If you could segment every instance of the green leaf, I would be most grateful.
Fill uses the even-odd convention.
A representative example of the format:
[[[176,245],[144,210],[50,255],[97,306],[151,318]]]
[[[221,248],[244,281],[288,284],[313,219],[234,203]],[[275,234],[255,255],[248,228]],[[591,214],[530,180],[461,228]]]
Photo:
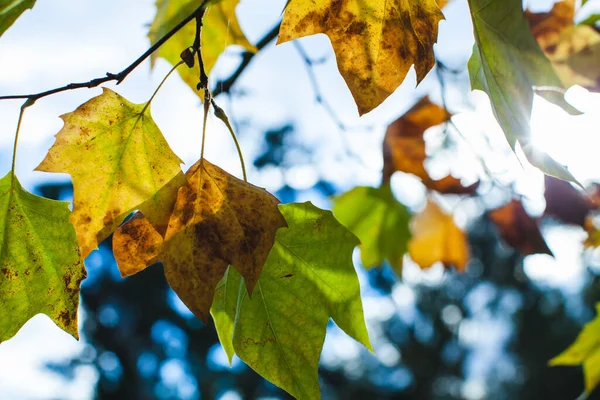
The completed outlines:
[[[0,292],[0,342],[8,339],[15,335],[22,325],[38,313],[45,313],[60,327],[78,339],[77,312],[79,301],[80,282],[85,278],[86,274],[79,252],[74,228],[69,222],[70,211],[67,203],[47,199],[33,195],[22,188],[16,177],[10,173],[0,180],[0,250]]]
[[[489,96],[496,119],[504,131],[507,140],[514,150],[518,142],[530,142],[531,132],[529,123],[535,87],[544,87],[561,88],[562,84],[556,75],[552,66],[539,47],[531,33],[523,13],[521,0],[469,0],[476,43],[468,66],[472,88],[485,91]],[[576,182],[564,168],[546,155],[544,163],[531,162],[545,173],[561,179],[566,179]],[[540,93],[548,100],[554,102],[573,114],[577,113],[565,100],[559,90],[545,90]]]
[[[239,276],[231,275],[234,270],[230,267],[228,277],[221,282],[213,308],[213,314],[219,335],[226,350],[231,357],[231,321],[233,321],[233,347],[240,358],[266,379],[285,390],[298,399],[319,399],[318,364],[325,337],[327,324],[330,317],[347,333],[371,350],[370,343],[364,320],[358,279],[352,261],[352,250],[358,243],[357,238],[336,221],[331,212],[322,210],[309,203],[281,205],[280,209],[290,227],[277,230],[276,240],[251,298],[239,283]],[[232,305],[237,302],[235,315]]]
[[[28,9],[32,9],[36,1],[37,0],[0,0],[0,35],[2,35],[16,20],[22,13]]]
[[[238,271],[230,265],[223,277],[215,289],[211,311],[219,339],[226,353],[231,364],[235,352],[232,341],[234,329],[234,323],[239,292],[243,290],[242,278]]]
[[[391,266],[400,274],[402,267],[402,259],[407,250],[408,241],[411,237],[409,226],[411,215],[404,205],[398,202],[394,197],[389,184],[379,188],[357,187],[346,193],[334,198],[334,204],[333,211],[335,215],[342,224],[358,237],[361,242],[360,246],[362,263],[367,268],[380,265],[387,259]]]
[[[549,361],[549,366],[564,365],[582,365],[585,379],[585,392],[590,393],[600,382],[600,303],[596,303],[596,317],[585,326],[572,345],[560,354]]]

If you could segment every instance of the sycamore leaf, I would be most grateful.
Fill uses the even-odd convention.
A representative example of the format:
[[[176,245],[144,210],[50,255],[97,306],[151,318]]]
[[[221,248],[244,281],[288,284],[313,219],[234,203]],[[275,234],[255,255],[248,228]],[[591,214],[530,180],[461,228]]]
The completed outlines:
[[[215,319],[220,338],[226,349],[231,349],[231,321],[234,321],[232,344],[236,354],[263,377],[299,399],[316,399],[320,397],[318,378],[318,363],[325,337],[328,321],[330,317],[348,334],[371,350],[363,314],[359,283],[352,261],[352,250],[358,243],[357,238],[336,221],[331,212],[318,209],[310,203],[281,205],[280,208],[290,228],[280,229],[252,298],[242,289],[236,290],[239,280],[233,269],[223,287],[227,286],[227,300],[217,304],[230,304],[213,310],[213,314],[222,313],[223,319]]]
[[[519,141],[529,161],[543,172],[556,177],[577,182],[568,171],[545,153],[534,151],[529,144],[531,135],[529,121],[533,101],[534,87],[562,87],[562,83],[557,77],[551,64],[540,49],[532,35],[523,13],[521,0],[469,0],[475,35],[475,44],[472,57],[469,61],[469,71],[472,88],[484,91],[489,96],[496,119],[504,131],[507,140],[514,150]],[[543,91],[544,96],[572,113],[576,112],[558,91]]]
[[[103,94],[90,100],[77,108],[74,112],[61,116],[65,123],[63,128],[56,136],[56,141],[43,161],[36,169],[40,171],[69,173],[72,177],[74,189],[74,206],[70,221],[75,227],[82,257],[86,257],[104,239],[113,232],[130,212],[146,203],[148,218],[154,212],[161,213],[159,207],[152,207],[155,201],[159,201],[158,191],[179,174],[181,161],[172,151],[143,104],[138,105],[131,103],[113,91],[105,88]],[[153,220],[161,220],[160,216]]]
[[[396,272],[401,276],[402,266],[402,259],[407,250],[407,243],[411,236],[408,225],[411,215],[407,208],[395,199],[388,184],[379,188],[357,187],[346,193],[334,198],[334,205],[332,210],[339,222],[357,236],[361,242],[360,246],[362,263],[367,268],[380,265],[387,259]]]
[[[246,38],[239,25],[235,12],[239,0],[222,0],[214,4],[209,5],[203,19],[201,46],[204,65],[207,75],[211,71],[220,56],[229,45],[238,45],[251,52],[258,51]],[[149,36],[151,43],[156,42],[198,7],[200,2],[196,0],[156,0],[157,13],[150,27]],[[152,61],[160,56],[173,65],[180,61],[182,51],[193,45],[196,33],[196,21],[192,21],[165,43],[153,57]],[[200,71],[198,63],[192,68],[179,67],[178,71],[184,81],[203,99],[203,94],[197,91],[197,84],[199,83]]]
[[[423,136],[426,130],[432,127],[448,121],[451,116],[445,109],[431,102],[427,96],[418,101],[410,110],[388,126],[384,140],[383,149],[384,166],[383,171],[383,182],[388,184],[393,173],[399,171],[413,174],[420,178],[427,188],[448,194],[474,194],[479,183],[466,187],[461,184],[460,180],[450,175],[436,181],[430,177],[424,166],[427,155]]]
[[[568,366],[575,365],[582,365],[585,379],[585,392],[590,393],[597,386],[600,381],[600,303],[596,303],[596,316],[591,322],[587,323],[572,345],[563,352],[549,361],[550,366],[564,365]]]
[[[452,215],[445,214],[435,202],[429,200],[424,210],[412,219],[410,226],[413,237],[408,244],[409,253],[413,261],[417,263],[423,269],[428,268],[437,262],[441,262],[446,266],[453,265],[459,271],[464,271],[470,257],[470,253],[468,243],[464,233],[456,226]]]
[[[552,255],[551,251],[548,247],[540,231],[537,221],[532,218],[527,214],[520,201],[513,200],[504,206],[489,212],[490,220],[495,224],[499,231],[501,236],[510,246],[519,250],[523,255],[540,254],[545,254]]]
[[[212,306],[210,311],[221,344],[228,357],[229,362],[231,365],[235,352],[233,341],[233,335],[236,312],[239,294],[243,292],[243,279],[237,270],[230,265],[215,289]]]
[[[0,36],[11,26],[22,13],[28,9],[32,9],[36,1],[37,0],[0,0]]]
[[[200,160],[186,174],[186,183],[179,189],[177,197],[164,239],[149,222],[138,214],[118,229],[113,239],[114,252],[122,275],[128,276],[138,272],[156,261],[163,261],[167,279],[170,285],[192,312],[206,323],[215,289],[230,264],[239,270],[244,277],[249,294],[253,291],[273,242],[276,230],[285,225],[285,221],[276,205],[280,202],[266,191],[236,178],[206,160]]]
[[[61,328],[78,339],[77,314],[79,300],[80,282],[87,276],[79,254],[75,232],[69,221],[68,203],[51,200],[33,195],[22,188],[16,177],[10,173],[0,180],[0,273],[0,306],[2,310],[0,318],[0,342],[11,338],[30,318],[39,313],[45,313]]]
[[[327,35],[331,41],[341,75],[345,80],[355,100],[361,115],[373,110],[395,91],[404,79],[410,68],[414,64],[417,77],[417,83],[421,82],[435,64],[433,46],[437,39],[439,21],[444,18],[435,0],[414,0],[410,1],[394,0],[385,1],[377,0],[290,0],[284,12],[278,43],[282,43],[306,36],[322,33]]]
[[[600,64],[600,34],[590,26],[575,26],[574,22],[575,12],[575,0],[565,0],[554,4],[553,8],[547,13],[533,13],[526,10],[525,14],[533,34],[541,48],[552,63],[556,72],[565,86],[579,85],[595,91],[600,91],[600,72],[598,68]]]

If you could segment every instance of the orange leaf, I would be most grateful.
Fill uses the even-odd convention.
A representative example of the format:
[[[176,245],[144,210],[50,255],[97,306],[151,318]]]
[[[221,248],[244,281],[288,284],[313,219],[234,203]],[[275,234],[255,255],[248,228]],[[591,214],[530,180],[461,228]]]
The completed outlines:
[[[540,254],[554,255],[548,247],[539,229],[537,221],[532,218],[527,214],[520,201],[513,200],[504,206],[489,212],[489,217],[497,227],[502,238],[512,247],[520,251],[523,255]]]
[[[430,177],[424,166],[424,162],[427,157],[423,135],[427,129],[448,121],[451,116],[445,109],[431,102],[426,95],[406,113],[390,125],[386,132],[383,147],[384,166],[383,173],[383,183],[389,182],[393,173],[397,171],[413,174],[420,178],[427,188],[446,194],[473,194],[478,187],[478,183],[465,187],[461,184],[460,180],[449,175],[439,180],[435,180]]]
[[[411,231],[413,236],[408,244],[409,253],[412,259],[423,269],[428,268],[436,262],[442,262],[445,266],[454,265],[458,271],[464,271],[470,256],[469,246],[466,238],[464,232],[457,227],[452,216],[444,213],[437,204],[429,200],[424,210],[413,218],[411,222]]]

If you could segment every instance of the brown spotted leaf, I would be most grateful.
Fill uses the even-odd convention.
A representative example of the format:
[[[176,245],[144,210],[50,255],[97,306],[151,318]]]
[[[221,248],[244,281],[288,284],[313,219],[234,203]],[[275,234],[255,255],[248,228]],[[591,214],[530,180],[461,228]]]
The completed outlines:
[[[263,189],[254,186],[236,178],[206,160],[196,163],[186,174],[187,181],[179,190],[164,240],[151,224],[139,214],[118,229],[113,240],[120,271],[125,276],[138,272],[158,260],[163,262],[167,279],[170,285],[192,312],[202,320],[207,320],[215,289],[229,265],[233,265],[245,279],[248,292],[252,293],[273,243],[277,229],[287,225],[277,206],[279,201]]]
[[[393,173],[399,171],[416,175],[429,189],[448,194],[474,194],[478,186],[478,182],[466,187],[462,185],[459,179],[449,175],[439,180],[433,180],[423,165],[427,157],[425,142],[423,135],[427,129],[448,121],[451,116],[445,109],[431,102],[428,97],[424,97],[402,116],[388,126],[384,140],[383,149],[384,166],[383,171],[383,183],[389,182]]]
[[[0,272],[0,342],[11,338],[30,318],[39,313],[45,313],[61,328],[78,339],[77,311],[79,303],[80,282],[87,276],[80,257],[75,232],[69,221],[70,212],[67,203],[51,200],[36,196],[24,190],[16,178],[10,173],[0,180]]]
[[[361,115],[373,110],[395,91],[403,81],[410,68],[414,64],[417,76],[417,83],[421,82],[435,64],[433,46],[437,39],[438,25],[443,16],[435,0],[391,0],[387,1],[375,0],[290,0],[284,12],[278,43],[282,43],[306,36],[322,33],[327,35],[331,41],[340,72],[348,85]]]
[[[520,251],[523,255],[540,254],[544,254],[553,255],[541,234],[537,221],[527,214],[520,201],[513,200],[504,206],[489,212],[489,217],[497,227],[501,236],[506,242],[510,246]]]
[[[74,206],[70,220],[76,230],[82,257],[86,257],[104,239],[113,232],[128,214],[145,204],[147,209],[146,215],[152,221],[164,220],[164,216],[153,217],[152,212],[162,213],[159,207],[153,207],[160,203],[159,190],[174,179],[181,171],[179,158],[174,154],[150,115],[148,107],[131,103],[113,91],[105,88],[103,94],[88,101],[73,112],[62,116],[65,123],[63,128],[56,136],[56,141],[41,164],[36,169],[40,171],[69,173],[72,177],[74,189]]]

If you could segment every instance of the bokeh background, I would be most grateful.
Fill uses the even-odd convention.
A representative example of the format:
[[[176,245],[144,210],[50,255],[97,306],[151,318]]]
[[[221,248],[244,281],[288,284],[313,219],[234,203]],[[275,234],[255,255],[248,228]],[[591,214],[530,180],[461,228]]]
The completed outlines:
[[[401,280],[388,266],[364,271],[356,250],[355,265],[360,278],[366,320],[375,351],[371,354],[331,323],[321,358],[320,377],[323,399],[576,399],[583,390],[582,370],[578,367],[546,367],[547,361],[572,343],[583,324],[594,317],[593,306],[600,298],[598,253],[583,250],[584,230],[543,219],[542,231],[554,255],[521,256],[503,243],[485,213],[518,194],[533,217],[544,212],[543,175],[512,156],[483,93],[471,93],[466,68],[473,41],[466,0],[454,0],[445,8],[435,55],[440,63],[417,89],[412,71],[401,88],[376,110],[361,118],[339,73],[327,38],[321,35],[300,40],[301,45],[269,46],[256,57],[229,95],[216,98],[235,124],[249,168],[249,179],[287,202],[310,200],[319,207],[330,208],[330,197],[358,185],[378,185],[381,179],[381,145],[386,126],[425,94],[440,104],[444,99],[460,132],[448,126],[431,129],[425,134],[431,158],[427,166],[433,177],[452,172],[469,183],[482,179],[479,199],[460,199],[449,195],[439,199],[467,231],[473,257],[464,275],[446,270],[439,264],[423,272],[407,258]],[[220,399],[287,398],[286,394],[258,376],[237,358],[230,367],[211,323],[205,327],[185,307],[165,282],[161,264],[122,280],[111,253],[110,238],[86,259],[88,278],[83,282],[79,342],[60,330],[46,316],[36,316],[12,339],[0,344],[0,399]],[[0,40],[0,95],[34,92],[119,71],[148,48],[147,30],[156,10],[152,1],[39,0],[33,10],[26,12]],[[597,158],[600,97],[575,86],[568,92],[569,100],[587,114],[573,118],[541,99],[535,99],[532,124],[537,145],[565,164],[584,183],[600,180]],[[100,88],[62,93],[40,101],[26,111],[18,154],[17,175],[28,190],[50,198],[72,200],[72,190],[68,175],[33,172],[62,126],[59,116],[100,93]],[[199,157],[202,114],[198,98],[176,75],[169,80],[152,105],[153,116],[176,153],[190,166]],[[238,19],[251,42],[255,43],[279,21],[286,0],[240,0]],[[115,90],[135,103],[146,102],[170,66],[160,59],[153,70],[146,62]],[[234,145],[218,120],[210,118],[206,157],[235,175],[241,175]],[[19,102],[0,102],[0,170],[9,171]],[[391,183],[395,196],[415,212],[424,208],[426,192],[416,178],[397,172]],[[214,83],[229,76],[239,63],[241,50],[231,46],[219,61],[210,79]],[[590,0],[577,18],[600,11],[599,0]],[[552,0],[526,2],[533,11],[549,10]],[[481,160],[494,175],[493,181],[483,169]]]

